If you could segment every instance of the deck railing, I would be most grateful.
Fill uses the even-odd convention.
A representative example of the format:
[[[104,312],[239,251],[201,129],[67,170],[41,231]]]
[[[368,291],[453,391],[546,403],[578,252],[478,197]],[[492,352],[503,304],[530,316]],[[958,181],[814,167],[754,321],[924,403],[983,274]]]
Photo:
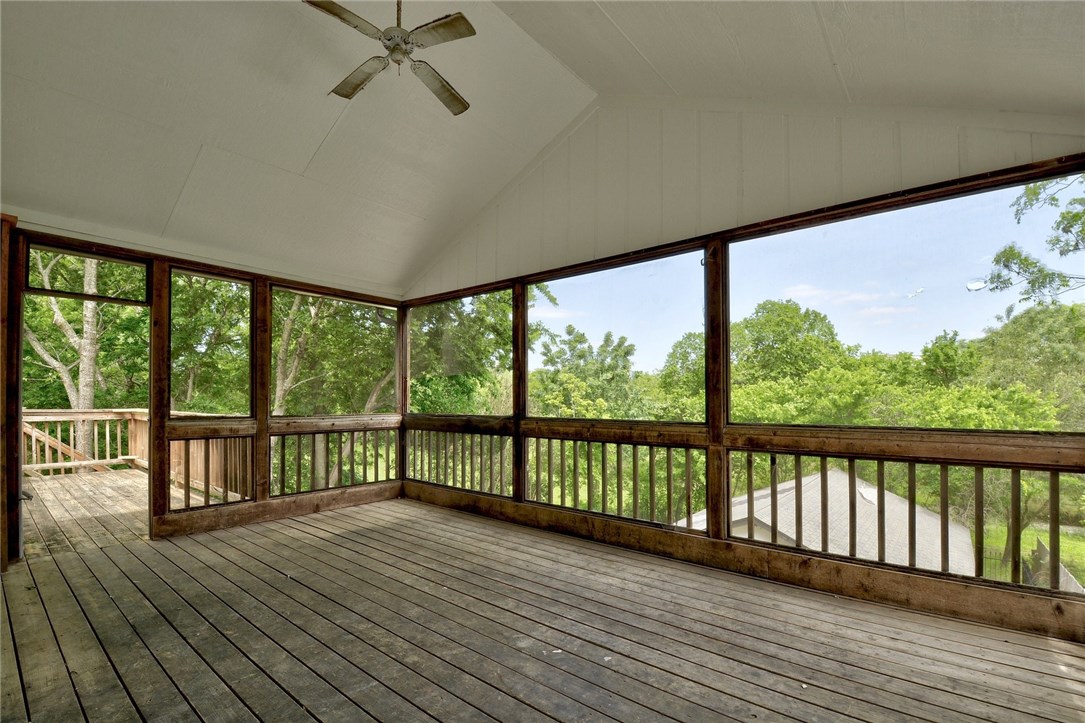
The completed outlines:
[[[22,412],[23,422],[22,426],[24,471],[45,475],[66,474],[82,468],[101,471],[120,465],[146,468],[148,457],[148,416],[146,410],[130,409],[63,410],[27,409]]]
[[[725,435],[722,477],[724,505],[716,512],[724,538],[912,569],[1081,594],[1085,573],[1085,532],[1063,510],[1077,509],[1065,495],[1085,490],[1085,477],[1078,447],[1034,435],[992,435],[981,439],[968,433],[880,432],[754,428]],[[650,524],[682,533],[708,534],[709,435],[704,425],[586,420],[523,419],[517,436],[512,418],[411,416],[406,419],[407,478],[477,493],[513,498],[514,452],[521,453],[522,501]]]

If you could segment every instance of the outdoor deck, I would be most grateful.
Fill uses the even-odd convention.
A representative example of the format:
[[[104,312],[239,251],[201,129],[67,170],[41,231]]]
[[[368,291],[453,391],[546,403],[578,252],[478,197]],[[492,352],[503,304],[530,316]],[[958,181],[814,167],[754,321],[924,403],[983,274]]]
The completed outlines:
[[[404,500],[398,500],[152,543],[146,539],[146,482],[141,473],[84,473],[34,482],[35,501],[26,504],[27,557],[3,575],[2,720],[140,720],[566,720],[972,720],[1085,720],[1085,646],[876,605],[729,574]]]

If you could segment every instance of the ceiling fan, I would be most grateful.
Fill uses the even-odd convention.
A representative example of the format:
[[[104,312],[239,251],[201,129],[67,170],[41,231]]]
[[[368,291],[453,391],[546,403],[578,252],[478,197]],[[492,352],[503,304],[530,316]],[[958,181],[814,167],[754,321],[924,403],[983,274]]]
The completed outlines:
[[[396,26],[381,30],[358,15],[330,0],[303,0],[308,4],[336,18],[365,35],[381,42],[388,52],[387,56],[375,56],[365,61],[330,92],[350,100],[393,61],[397,66],[409,60],[411,70],[448,109],[455,116],[468,110],[469,104],[431,65],[410,56],[414,51],[476,34],[475,29],[462,13],[447,15],[407,31],[401,27],[402,1],[397,0]]]

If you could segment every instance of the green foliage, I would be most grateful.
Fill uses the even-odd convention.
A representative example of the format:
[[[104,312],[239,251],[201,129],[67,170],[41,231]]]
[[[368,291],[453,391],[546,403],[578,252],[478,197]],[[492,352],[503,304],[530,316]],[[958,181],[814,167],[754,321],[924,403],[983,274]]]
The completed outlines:
[[[395,411],[395,355],[396,311],[381,307],[275,289],[272,294],[272,413],[296,416],[388,412]]]
[[[856,351],[846,347],[838,340],[834,326],[824,314],[812,309],[804,309],[792,300],[780,301],[768,300],[760,303],[749,317],[731,325],[730,338],[733,384],[742,384],[802,378],[815,369],[839,365]]]
[[[1013,243],[998,250],[993,260],[993,268],[986,279],[988,288],[993,292],[1018,287],[1020,298],[1041,304],[1057,302],[1061,293],[1085,287],[1085,274],[1053,268]],[[1082,252],[1085,248],[1085,196],[1075,196],[1068,199],[1063,208],[1060,194],[1071,191],[1076,185],[1085,188],[1085,174],[1076,176],[1047,180],[1027,185],[1012,205],[1017,223],[1028,211],[1045,206],[1063,209],[1051,228],[1053,232],[1046,240],[1047,249],[1063,257]]]
[[[250,414],[250,287],[246,284],[175,271],[171,283],[171,382],[170,386],[171,410],[212,414],[246,415]]]
[[[542,342],[541,351],[543,367],[531,373],[531,414],[535,416],[632,419],[647,418],[646,400],[635,382],[632,359],[636,348],[623,336],[616,339],[611,332],[607,332],[598,348],[593,347],[584,334],[571,325],[566,328],[564,337],[547,339]]]
[[[923,348],[921,355],[923,373],[927,380],[937,385],[950,386],[959,382],[973,373],[978,363],[978,355],[973,347],[960,339],[957,331],[951,332],[944,331]]]
[[[501,391],[503,377],[512,372],[512,292],[504,291],[413,308],[410,319],[411,349],[411,411],[421,413],[450,414],[511,414],[511,393],[506,401]]]

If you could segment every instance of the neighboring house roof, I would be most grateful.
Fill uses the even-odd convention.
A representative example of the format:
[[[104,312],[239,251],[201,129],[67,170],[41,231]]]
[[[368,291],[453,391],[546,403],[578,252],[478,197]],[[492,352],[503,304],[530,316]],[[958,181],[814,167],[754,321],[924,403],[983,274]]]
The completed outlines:
[[[849,481],[847,472],[830,468],[827,477],[828,518],[828,553],[849,556]],[[856,558],[877,560],[878,523],[877,488],[864,480],[856,478]],[[908,566],[908,500],[886,490],[884,495],[885,515],[885,562]],[[941,536],[939,514],[916,505],[916,568],[941,570]],[[821,551],[821,475],[816,473],[802,478],[802,548]],[[791,480],[777,485],[777,520],[778,544],[795,545],[797,537],[795,481]],[[950,520],[949,529],[949,572],[972,575],[975,569],[973,544],[969,528]],[[763,488],[754,492],[754,539],[771,541],[771,488]],[[732,499],[732,529],[734,537],[746,537],[748,528],[747,496],[743,494]],[[705,529],[706,510],[693,515],[693,528]]]

